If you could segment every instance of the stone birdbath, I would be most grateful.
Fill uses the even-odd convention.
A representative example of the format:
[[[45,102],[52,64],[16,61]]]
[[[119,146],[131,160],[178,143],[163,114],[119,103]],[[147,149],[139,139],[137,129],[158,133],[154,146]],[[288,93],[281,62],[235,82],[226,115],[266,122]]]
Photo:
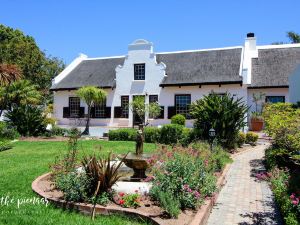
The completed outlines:
[[[141,180],[146,178],[147,177],[145,173],[147,168],[149,167],[149,164],[147,160],[151,157],[151,155],[143,153],[143,147],[144,139],[143,126],[141,125],[140,124],[138,132],[137,130],[136,147],[136,152],[134,153],[129,153],[125,159],[124,160],[125,165],[130,168],[133,169],[134,173],[133,176],[131,176],[130,180],[133,181],[141,181]]]

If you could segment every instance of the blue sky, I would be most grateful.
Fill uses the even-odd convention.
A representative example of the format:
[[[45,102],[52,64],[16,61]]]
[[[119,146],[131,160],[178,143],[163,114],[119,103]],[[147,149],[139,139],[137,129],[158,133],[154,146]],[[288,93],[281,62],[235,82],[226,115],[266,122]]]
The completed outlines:
[[[80,53],[84,53],[91,57],[122,55],[127,54],[127,45],[137,38],[144,38],[154,43],[154,50],[158,52],[222,47],[242,45],[247,32],[255,32],[258,39],[258,44],[269,44],[276,41],[282,41],[287,42],[286,31],[292,30],[300,33],[300,20],[299,12],[300,0],[217,0],[198,1],[182,0],[121,0],[117,1],[109,0],[105,1],[95,0],[39,0],[0,0],[1,9],[0,18],[0,23],[14,28],[18,28],[35,38],[39,46],[49,54],[62,58],[68,64]]]

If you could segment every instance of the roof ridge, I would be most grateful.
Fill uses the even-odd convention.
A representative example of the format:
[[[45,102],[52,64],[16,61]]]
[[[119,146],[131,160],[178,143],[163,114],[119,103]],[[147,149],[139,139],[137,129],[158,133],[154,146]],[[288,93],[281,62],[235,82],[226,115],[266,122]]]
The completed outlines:
[[[298,48],[300,47],[300,43],[298,44],[299,43],[295,43],[293,44],[288,44],[272,45],[263,45],[257,46],[258,51],[259,50],[266,49],[272,49],[287,48]]]
[[[226,50],[236,49],[243,48],[243,46],[233,46],[229,47],[215,48],[202,49],[190,50],[175,51],[165,52],[155,52],[155,54],[167,54],[182,53],[199,52],[211,51]]]
[[[116,58],[121,59],[119,58],[124,58],[127,56],[123,55],[119,55],[121,56],[115,56],[103,57],[99,57],[87,58],[83,60],[88,60],[86,61],[90,60],[94,60],[107,59],[112,59]]]

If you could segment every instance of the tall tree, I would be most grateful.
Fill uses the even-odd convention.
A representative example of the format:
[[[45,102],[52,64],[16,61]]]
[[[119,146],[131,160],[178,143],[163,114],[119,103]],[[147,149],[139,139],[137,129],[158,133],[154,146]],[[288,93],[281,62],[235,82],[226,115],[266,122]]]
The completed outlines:
[[[297,33],[292,31],[288,31],[290,32],[287,32],[287,37],[290,39],[291,43],[300,43],[300,34]]]
[[[13,82],[16,81],[22,77],[22,73],[19,67],[15,65],[4,64],[0,64],[0,86],[5,86],[9,85]]]
[[[62,71],[64,67],[64,63],[59,59],[51,56],[47,56],[37,45],[33,37],[26,35],[21,31],[17,29],[13,29],[9,27],[0,24],[0,64],[4,63],[17,65],[21,70],[24,79],[30,80],[33,84],[37,85],[38,89],[43,94],[49,98],[49,93],[48,91],[51,85],[51,80]]]
[[[76,94],[84,101],[85,101],[88,107],[88,112],[87,116],[86,127],[83,133],[81,134],[85,135],[89,135],[89,131],[91,108],[92,107],[105,101],[106,96],[106,92],[102,89],[98,88],[94,86],[84,86],[77,90]]]

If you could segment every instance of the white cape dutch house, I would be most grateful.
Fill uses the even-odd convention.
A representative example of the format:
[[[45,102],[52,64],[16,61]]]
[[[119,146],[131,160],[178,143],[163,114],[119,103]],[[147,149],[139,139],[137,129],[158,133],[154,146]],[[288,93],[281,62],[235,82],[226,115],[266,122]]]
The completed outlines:
[[[213,91],[220,94],[228,92],[235,96],[244,98],[248,105],[253,107],[252,95],[256,92],[262,92],[266,94],[265,101],[272,102],[289,102],[289,77],[300,63],[300,44],[257,46],[255,37],[253,33],[249,33],[243,46],[214,49],[157,53],[153,51],[153,44],[145,40],[137,40],[128,46],[128,55],[122,56],[99,58],[90,58],[82,54],[54,79],[51,89],[54,93],[54,115],[60,125],[79,125],[81,120],[86,116],[87,110],[85,103],[76,96],[75,91],[82,86],[91,85],[103,88],[108,93],[106,101],[92,109],[91,125],[97,125],[115,127],[130,127],[136,122],[136,118],[128,108],[128,103],[136,96],[145,96],[145,102],[158,102],[162,109],[161,114],[157,119],[150,119],[151,125],[158,125],[168,123],[170,118],[176,114],[184,114],[187,119],[187,126],[193,126],[189,116],[189,105],[194,101]]]

